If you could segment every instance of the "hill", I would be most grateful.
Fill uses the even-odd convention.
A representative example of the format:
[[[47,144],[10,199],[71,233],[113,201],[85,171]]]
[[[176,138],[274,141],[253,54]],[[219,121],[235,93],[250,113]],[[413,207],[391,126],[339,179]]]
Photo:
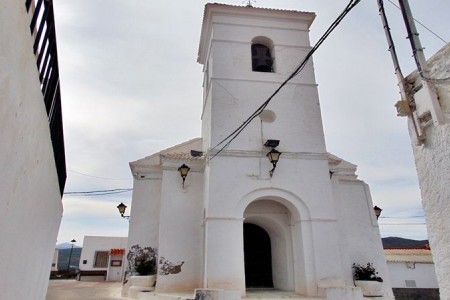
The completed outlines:
[[[56,245],[57,250],[58,249],[71,249],[72,245],[71,243],[67,242],[65,243],[63,243]],[[73,246],[75,250],[75,248],[82,248],[74,244]]]
[[[408,248],[422,248],[426,245],[429,244],[428,240],[416,240],[408,239],[397,237],[389,237],[385,238],[382,238],[383,248],[393,248],[397,247],[399,248],[403,248],[407,247]]]

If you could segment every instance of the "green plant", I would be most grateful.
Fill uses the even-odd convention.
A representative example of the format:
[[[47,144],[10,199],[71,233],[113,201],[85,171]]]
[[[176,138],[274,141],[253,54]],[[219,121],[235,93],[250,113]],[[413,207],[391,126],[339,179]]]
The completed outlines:
[[[378,272],[376,272],[375,268],[374,268],[372,263],[368,263],[366,264],[368,265],[364,266],[354,263],[352,267],[353,269],[354,280],[359,280],[374,281],[383,282],[382,278],[377,276]]]
[[[157,270],[156,265],[158,256],[157,249],[150,247],[146,247],[142,248],[138,245],[133,245],[127,255],[128,265],[130,271],[137,273],[140,275],[155,275]]]

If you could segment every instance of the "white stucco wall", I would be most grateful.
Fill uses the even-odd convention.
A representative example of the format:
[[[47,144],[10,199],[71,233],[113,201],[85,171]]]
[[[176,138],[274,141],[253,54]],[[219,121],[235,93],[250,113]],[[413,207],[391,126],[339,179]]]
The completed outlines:
[[[417,288],[438,288],[438,285],[434,265],[430,263],[417,263],[393,262],[388,262],[387,265],[391,280],[391,284],[393,288],[408,288],[406,285],[406,280],[414,280]]]
[[[352,267],[353,263],[364,265],[371,262],[382,279],[386,295],[393,296],[390,284],[390,278],[383,252],[383,248],[377,220],[374,213],[372,201],[369,188],[367,184],[360,180],[340,178],[340,174],[333,174],[332,180],[336,198],[339,217],[340,246],[343,253],[342,261],[346,272],[346,281],[347,285],[353,285]]]
[[[94,267],[95,260],[95,256],[97,251],[109,251],[112,249],[127,249],[127,237],[94,236],[85,236],[83,240],[83,246],[80,258],[79,269],[82,270],[108,270],[106,281],[120,281],[122,277],[124,270],[126,266],[126,259],[127,251],[123,256],[121,255],[110,256],[107,268],[100,268]],[[111,266],[111,260],[122,260],[122,266]]]
[[[132,205],[130,211],[128,245],[128,250],[134,245],[138,245],[142,247],[148,247],[159,248],[159,230],[161,191],[161,176],[160,172],[150,174],[141,172],[137,177],[134,177],[132,201]],[[140,201],[136,201],[133,199],[141,199]]]
[[[158,249],[159,257],[163,257],[172,264],[177,265],[182,264],[180,273],[165,275],[158,275],[156,291],[180,291],[191,290],[202,285],[202,258],[202,252],[203,236],[202,232],[203,196],[203,177],[201,173],[204,161],[172,159],[163,157],[165,153],[171,153],[171,147],[159,153],[131,163],[130,164],[134,179],[132,209],[131,207],[128,249],[132,246],[137,244],[142,247],[150,246]],[[194,139],[180,145],[175,146],[177,152],[187,152],[202,149],[202,139]],[[183,189],[181,178],[178,169],[184,162],[191,167]]]
[[[0,204],[2,211],[0,222],[0,278],[1,299],[7,300],[26,299],[45,299],[56,239],[62,215],[62,206],[48,123],[41,92],[35,58],[32,52],[32,43],[29,27],[31,17],[27,15],[24,1],[6,0],[0,4],[0,129],[1,150],[0,155]]]
[[[186,163],[191,167],[183,189],[179,171],[176,169],[187,161],[178,161],[164,161],[163,166],[163,176],[162,185],[160,219],[159,236],[160,236],[158,252],[160,259],[164,258],[172,264],[177,265],[182,264],[181,268],[181,272],[174,274],[162,275],[159,269],[156,290],[159,291],[190,291],[202,285],[202,270],[200,266],[202,265],[202,246],[203,242],[202,225],[203,191],[203,177],[201,171],[202,167],[197,168],[194,161]]]
[[[415,145],[416,138],[411,126],[411,120],[409,120],[410,133],[413,143],[412,143],[419,183],[421,190],[422,200],[427,222],[427,229],[441,295],[442,299],[450,299],[450,253],[449,249],[450,241],[450,201],[450,156],[450,104],[450,80],[439,82],[433,82],[436,86],[441,107],[444,115],[447,119],[447,123],[438,126],[430,125],[425,129],[426,139],[423,145]],[[430,59],[429,64],[431,69],[430,78],[446,78],[450,77],[450,46],[448,45]],[[409,82],[413,82],[415,87],[419,85],[419,81],[415,73],[407,77]]]

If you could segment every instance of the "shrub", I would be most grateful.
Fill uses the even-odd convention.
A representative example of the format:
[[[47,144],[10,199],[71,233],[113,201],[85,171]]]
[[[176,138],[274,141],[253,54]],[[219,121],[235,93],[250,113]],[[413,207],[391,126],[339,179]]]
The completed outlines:
[[[138,273],[140,275],[155,275],[157,270],[156,266],[158,254],[157,249],[150,247],[146,247],[142,248],[138,245],[133,245],[127,255],[128,264],[130,271]]]
[[[375,268],[374,268],[372,263],[368,263],[366,264],[368,265],[364,266],[354,263],[352,267],[353,267],[353,271],[354,279],[357,280],[361,280],[374,281],[383,282],[382,278],[377,276],[378,272],[376,272]]]

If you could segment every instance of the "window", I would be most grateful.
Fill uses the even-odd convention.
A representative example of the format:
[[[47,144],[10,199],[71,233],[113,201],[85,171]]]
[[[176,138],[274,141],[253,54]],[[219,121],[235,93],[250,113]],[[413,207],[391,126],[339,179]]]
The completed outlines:
[[[406,287],[413,288],[417,287],[416,286],[416,281],[414,280],[405,280],[405,283]]]
[[[266,46],[262,44],[256,43],[257,44],[252,44],[251,48],[252,58],[252,71],[261,72],[273,72],[273,60],[270,49]]]
[[[96,251],[95,255],[94,264],[94,268],[107,268],[108,266],[109,251]]]

